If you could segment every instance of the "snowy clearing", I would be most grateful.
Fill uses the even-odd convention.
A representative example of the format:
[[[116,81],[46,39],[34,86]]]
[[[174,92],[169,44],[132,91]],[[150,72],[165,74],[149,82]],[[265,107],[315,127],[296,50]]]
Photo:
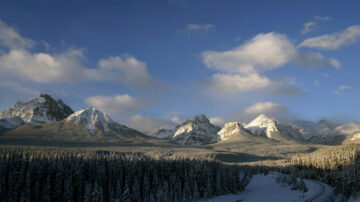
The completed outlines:
[[[333,188],[323,183],[317,181],[309,180],[304,180],[307,187],[309,191],[304,193],[300,191],[296,190],[291,190],[291,187],[286,184],[278,183],[276,181],[277,174],[270,173],[266,177],[264,174],[260,174],[254,175],[252,180],[249,184],[244,191],[240,192],[237,194],[231,194],[219,196],[206,200],[202,200],[200,201],[217,202],[225,202],[229,201],[233,202],[237,201],[256,202],[270,201],[283,202],[290,202],[313,201],[313,202],[328,201],[333,193]]]

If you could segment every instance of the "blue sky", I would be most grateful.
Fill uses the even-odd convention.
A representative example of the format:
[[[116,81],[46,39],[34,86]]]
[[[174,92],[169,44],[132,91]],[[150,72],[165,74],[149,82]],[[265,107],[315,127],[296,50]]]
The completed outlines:
[[[302,119],[317,120],[324,117],[360,121],[360,106],[360,58],[360,5],[359,1],[201,1],[172,0],[168,1],[134,1],[51,1],[0,1],[0,110],[12,106],[16,100],[26,99],[40,92],[47,92],[58,96],[76,110],[92,105],[108,113],[120,121],[142,117],[153,117],[176,120],[185,118],[201,113],[218,120],[231,120],[247,121],[260,113],[266,113],[281,118],[297,117]]]

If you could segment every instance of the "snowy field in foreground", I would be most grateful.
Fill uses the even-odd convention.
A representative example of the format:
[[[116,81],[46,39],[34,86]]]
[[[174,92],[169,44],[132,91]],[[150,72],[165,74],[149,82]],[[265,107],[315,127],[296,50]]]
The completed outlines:
[[[328,201],[329,197],[333,194],[333,188],[323,183],[311,181],[312,180],[305,180],[305,183],[309,191],[304,193],[300,191],[296,190],[291,190],[290,186],[276,182],[276,174],[269,174],[265,177],[264,174],[258,174],[254,175],[252,180],[249,184],[244,191],[240,192],[237,194],[231,194],[219,196],[213,198],[205,201],[214,202],[225,202],[229,201],[233,202],[237,201],[252,202],[262,202],[266,201],[271,202],[300,202],[309,199],[315,195],[317,195],[321,189],[321,184],[325,187],[324,191],[317,199],[313,200],[317,202],[324,201]]]

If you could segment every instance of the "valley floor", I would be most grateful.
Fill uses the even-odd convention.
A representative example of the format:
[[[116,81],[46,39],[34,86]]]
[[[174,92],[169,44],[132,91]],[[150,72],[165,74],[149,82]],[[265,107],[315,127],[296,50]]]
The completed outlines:
[[[323,183],[311,180],[305,180],[305,183],[308,189],[308,191],[304,193],[298,190],[291,190],[290,186],[286,184],[278,183],[276,181],[276,174],[269,174],[265,176],[261,174],[254,175],[252,180],[245,189],[245,190],[236,194],[231,194],[219,196],[213,198],[208,200],[203,200],[201,201],[216,202],[232,202],[236,201],[253,202],[269,201],[270,202],[274,201],[279,202],[291,202],[312,201],[314,202],[329,201],[333,194],[333,188]]]

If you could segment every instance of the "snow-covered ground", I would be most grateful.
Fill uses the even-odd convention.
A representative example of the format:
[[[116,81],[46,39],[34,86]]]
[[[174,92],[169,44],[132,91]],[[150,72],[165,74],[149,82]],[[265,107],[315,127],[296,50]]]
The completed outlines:
[[[252,202],[292,202],[311,201],[318,202],[325,201],[329,201],[329,199],[333,194],[333,188],[323,183],[315,181],[309,180],[304,180],[307,187],[308,191],[304,193],[300,191],[296,190],[291,190],[290,186],[276,182],[276,173],[274,174],[271,173],[266,176],[264,174],[260,174],[254,175],[252,181],[248,185],[245,190],[236,194],[231,194],[219,196],[206,200],[201,201],[218,202],[225,202],[229,201],[233,202],[237,201]],[[313,198],[317,195],[316,199]]]

